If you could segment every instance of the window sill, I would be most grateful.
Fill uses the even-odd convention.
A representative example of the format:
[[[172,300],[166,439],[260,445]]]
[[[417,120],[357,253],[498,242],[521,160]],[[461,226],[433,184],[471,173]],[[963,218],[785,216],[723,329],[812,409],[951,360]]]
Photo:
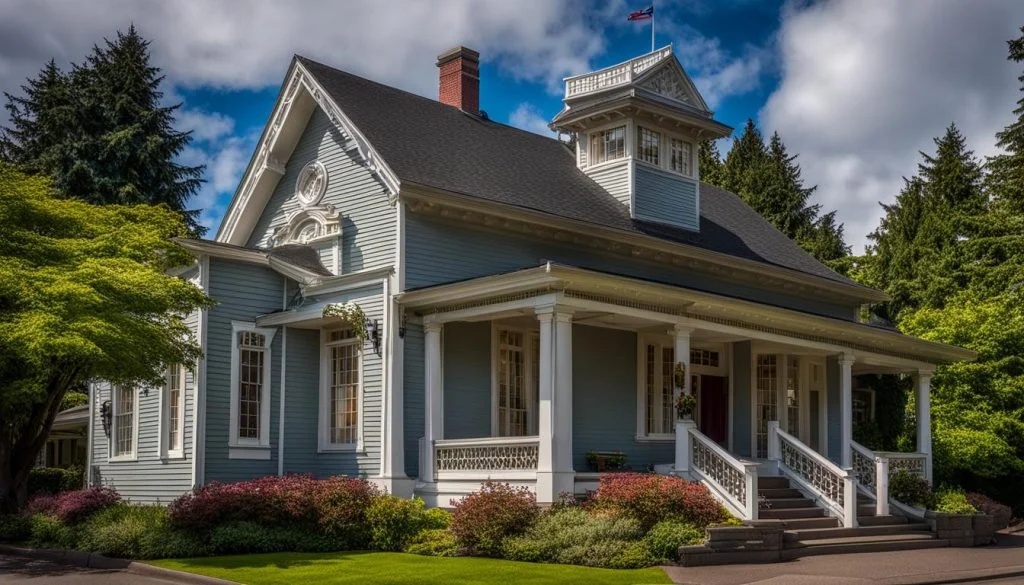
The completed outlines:
[[[133,455],[124,455],[112,457],[109,457],[107,461],[109,463],[122,463],[137,462],[138,459],[136,455],[132,454]]]
[[[675,443],[675,435],[667,435],[647,436],[637,435],[635,438],[635,442],[642,443]]]
[[[164,454],[161,459],[165,461],[183,460],[186,458],[184,452],[181,450],[176,450],[174,451],[170,451]]]
[[[228,459],[270,460],[271,456],[271,450],[269,445],[265,446],[251,445],[229,445],[228,455]]]
[[[365,454],[365,451],[360,444],[351,444],[333,445],[327,444],[329,445],[320,445],[318,448],[318,454],[335,453],[361,453]]]

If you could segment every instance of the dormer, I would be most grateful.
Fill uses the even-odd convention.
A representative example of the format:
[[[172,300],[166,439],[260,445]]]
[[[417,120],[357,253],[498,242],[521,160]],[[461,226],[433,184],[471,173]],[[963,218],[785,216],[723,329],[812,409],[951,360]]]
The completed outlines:
[[[700,172],[697,152],[700,141],[728,136],[733,129],[714,120],[713,114],[668,46],[659,50],[601,70],[565,79],[564,109],[551,122],[551,128],[575,137],[577,166],[628,208],[633,218],[661,223],[695,231],[699,230]]]

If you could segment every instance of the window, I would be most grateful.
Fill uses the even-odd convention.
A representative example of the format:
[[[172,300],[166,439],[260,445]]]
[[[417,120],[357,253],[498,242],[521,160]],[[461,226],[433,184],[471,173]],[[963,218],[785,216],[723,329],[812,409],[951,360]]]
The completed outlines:
[[[795,357],[789,357],[787,367],[786,391],[787,399],[787,432],[797,437],[800,437],[800,366],[799,359]]]
[[[182,364],[175,364],[168,369],[164,398],[163,418],[164,422],[163,455],[169,457],[183,457],[184,425],[185,369]]]
[[[654,343],[648,343],[644,346],[643,393],[643,405],[644,415],[641,435],[647,437],[662,437],[674,433],[675,414],[674,409],[674,350],[673,346]]]
[[[856,389],[852,391],[852,416],[854,424],[860,424],[869,422],[874,420],[874,391],[869,389]]]
[[[593,165],[625,157],[625,126],[618,127],[593,133],[590,139],[590,164]]]
[[[137,390],[133,387],[118,386],[112,389],[112,415],[113,421],[112,444],[112,458],[134,459],[137,433]]]
[[[762,458],[767,457],[768,445],[768,421],[778,421],[778,380],[777,359],[776,355],[758,355],[756,369],[757,420],[755,457]]]
[[[360,415],[362,370],[361,357],[361,342],[352,329],[347,328],[327,331],[323,333],[323,354],[324,368],[321,389],[321,450],[345,450],[358,449],[361,438]]]
[[[681,173],[688,176],[692,174],[691,149],[690,143],[676,138],[670,138],[670,170]]]
[[[495,436],[530,436],[536,433],[539,395],[539,337],[537,333],[499,327],[496,332],[496,375],[495,400],[496,408],[493,426]]]
[[[690,352],[690,363],[693,365],[710,367],[715,368],[719,367],[719,352],[703,349],[693,348]]]
[[[231,377],[231,401],[229,447],[229,458],[270,459],[270,429],[271,343],[276,330],[269,328],[257,328],[253,323],[233,322],[232,370]]]
[[[638,127],[637,142],[637,157],[643,161],[660,167],[660,144],[661,134],[643,127]]]

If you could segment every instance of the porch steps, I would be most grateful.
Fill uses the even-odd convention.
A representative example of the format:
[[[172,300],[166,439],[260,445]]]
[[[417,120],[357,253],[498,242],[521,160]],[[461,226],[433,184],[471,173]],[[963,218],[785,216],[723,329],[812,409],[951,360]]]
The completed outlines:
[[[855,528],[843,528],[839,527],[825,528],[794,529],[785,531],[784,536],[785,542],[797,542],[820,541],[831,539],[840,539],[850,537],[897,535],[915,533],[927,533],[931,530],[927,523],[911,523],[909,524],[887,524],[871,526],[859,526]]]

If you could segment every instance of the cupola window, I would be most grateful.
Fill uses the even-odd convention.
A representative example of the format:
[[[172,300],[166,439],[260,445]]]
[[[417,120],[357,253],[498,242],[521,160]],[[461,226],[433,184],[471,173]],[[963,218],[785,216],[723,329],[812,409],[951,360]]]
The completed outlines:
[[[597,132],[591,135],[590,144],[590,164],[593,165],[602,163],[613,160],[620,159],[625,157],[625,126],[617,127]]]
[[[670,170],[689,176],[692,176],[691,151],[691,147],[690,143],[680,139],[674,138],[670,138]]]
[[[637,137],[637,155],[640,160],[652,164],[656,166],[660,166],[660,143],[661,137],[660,133],[651,130],[643,127],[639,127]]]

